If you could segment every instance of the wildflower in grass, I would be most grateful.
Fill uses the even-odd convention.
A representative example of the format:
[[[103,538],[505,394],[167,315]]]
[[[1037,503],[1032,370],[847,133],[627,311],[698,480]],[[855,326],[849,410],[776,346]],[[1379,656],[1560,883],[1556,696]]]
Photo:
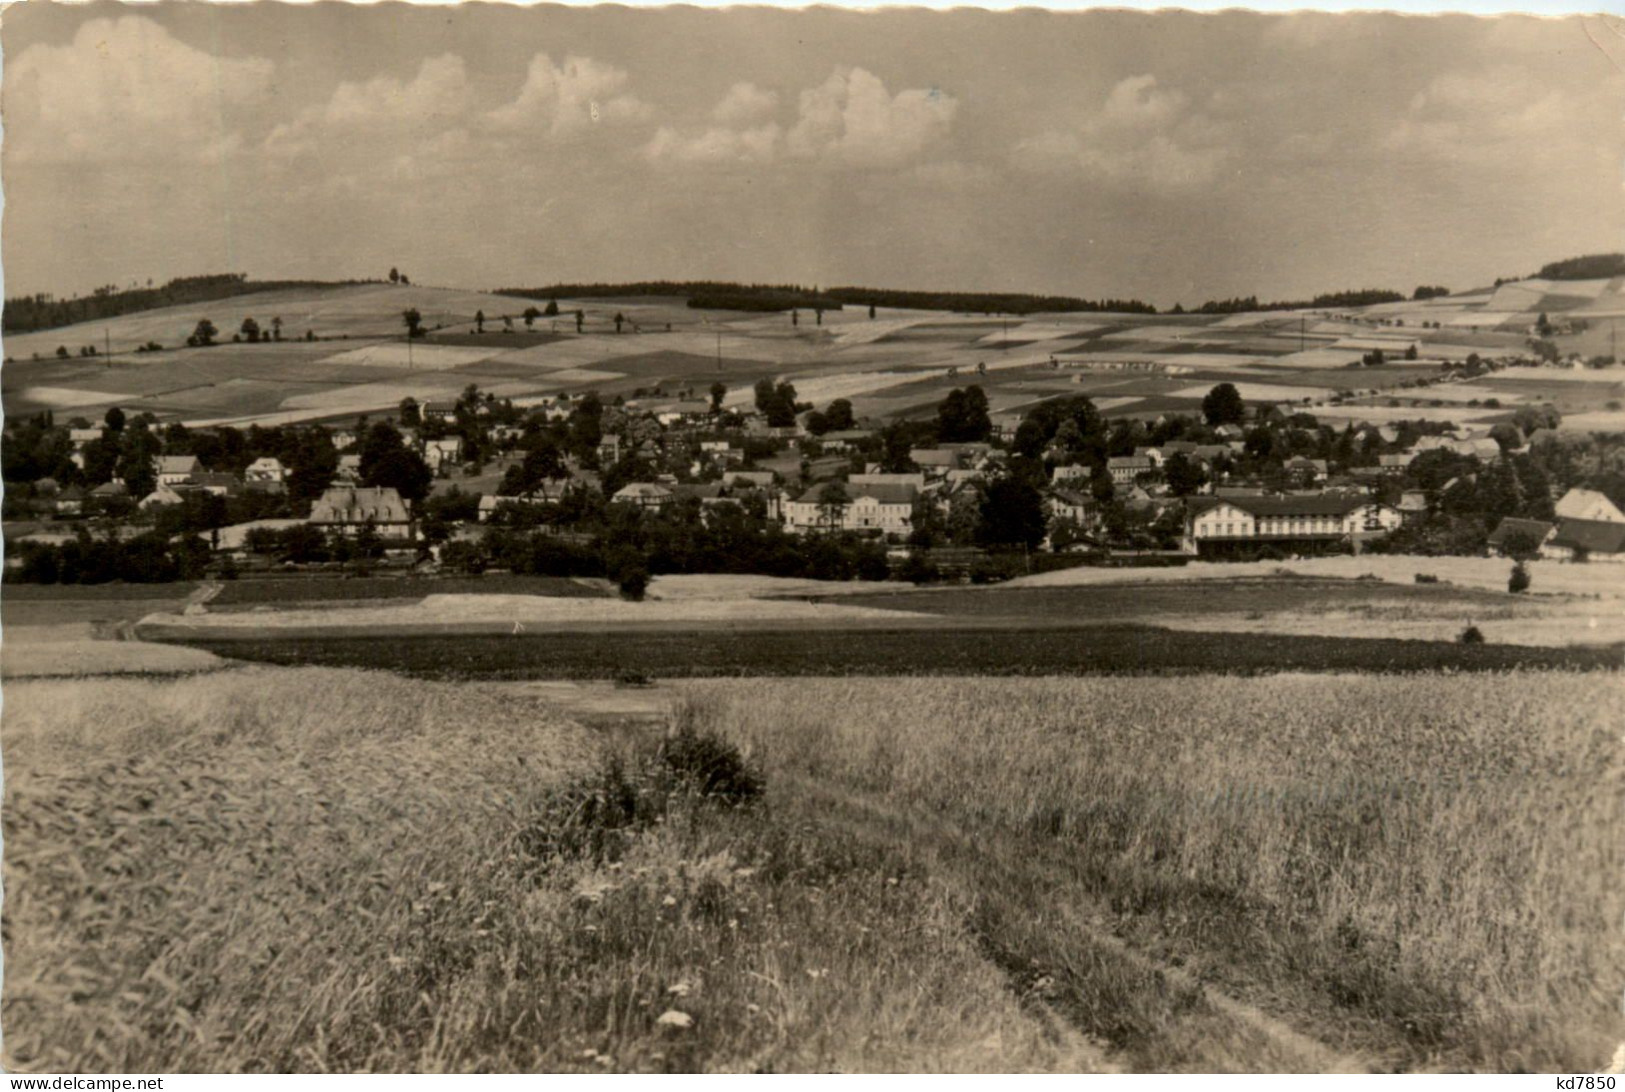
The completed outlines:
[[[685,1029],[693,1025],[693,1018],[688,1014],[678,1010],[672,1009],[664,1011],[656,1020],[657,1025],[681,1029]]]

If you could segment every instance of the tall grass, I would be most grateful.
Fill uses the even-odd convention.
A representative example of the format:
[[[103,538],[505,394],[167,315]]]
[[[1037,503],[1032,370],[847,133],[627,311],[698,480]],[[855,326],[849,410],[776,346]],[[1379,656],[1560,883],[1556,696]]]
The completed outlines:
[[[753,796],[749,775],[699,735],[604,755],[604,741],[499,688],[436,684],[356,671],[255,668],[166,681],[106,679],[7,683],[5,714],[5,1066],[17,1070],[120,1071],[1078,1069],[1096,1057],[1027,1011],[981,954],[957,895],[888,850],[830,833],[768,803],[722,806]]]
[[[1621,1039],[1617,987],[1624,980],[1625,766],[1619,743],[1625,696],[1618,674],[1513,673],[1485,675],[1049,680],[794,680],[688,683],[689,717],[739,741],[770,778],[800,777],[951,821],[986,852],[990,892],[1027,882],[1035,893],[1065,871],[1103,912],[1104,929],[1194,968],[1387,1065],[1594,1071]],[[993,855],[1031,862],[1028,876],[993,867]]]

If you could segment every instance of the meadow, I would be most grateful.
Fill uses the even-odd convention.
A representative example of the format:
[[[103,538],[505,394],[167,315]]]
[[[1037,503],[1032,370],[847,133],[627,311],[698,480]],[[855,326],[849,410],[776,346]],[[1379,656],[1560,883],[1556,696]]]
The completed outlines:
[[[1088,1041],[1030,1012],[981,954],[956,892],[909,868],[901,853],[818,829],[794,811],[711,798],[703,764],[634,742],[596,738],[534,698],[361,672],[248,669],[170,681],[106,680],[8,682],[5,722],[5,1067],[11,1071],[569,1071],[1092,1070],[1101,1060]]]
[[[830,826],[913,847],[963,887],[991,947],[1085,1033],[1107,1040],[1130,1068],[1397,1068],[1590,1072],[1606,1065],[1619,1041],[1616,988],[1625,952],[1620,932],[1625,770],[1616,744],[1625,702],[1618,676],[1514,672],[1473,676],[1208,678],[1192,680],[801,680],[685,683],[686,717],[738,742],[767,776],[821,801]],[[1232,1052],[1252,1036],[1257,1054]]]
[[[431,682],[351,669],[246,667],[175,679],[26,680],[6,685],[4,1064],[14,1071],[810,1071],[1389,1070],[1596,1071],[1616,1046],[1622,819],[1617,729],[1625,711],[1618,675],[1559,672],[1110,679],[869,678],[689,681],[670,688],[666,718],[585,728],[534,687]]]

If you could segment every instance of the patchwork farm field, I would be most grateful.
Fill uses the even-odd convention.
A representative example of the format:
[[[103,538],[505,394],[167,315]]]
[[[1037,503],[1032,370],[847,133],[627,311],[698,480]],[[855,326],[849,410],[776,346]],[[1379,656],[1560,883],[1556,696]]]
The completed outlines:
[[[421,286],[363,285],[251,295],[8,338],[0,391],[14,413],[47,409],[95,417],[112,405],[196,424],[292,423],[389,410],[404,397],[441,398],[471,382],[521,404],[565,391],[629,395],[640,388],[706,387],[719,378],[730,388],[727,405],[746,406],[758,378],[788,378],[805,402],[850,398],[858,414],[888,417],[928,415],[944,391],[973,382],[983,385],[995,410],[1008,411],[1058,393],[1077,392],[1113,399],[1107,414],[1191,413],[1216,381],[1243,384],[1255,399],[1318,405],[1329,391],[1375,390],[1380,399],[1411,377],[1436,373],[1439,360],[1522,347],[1519,334],[1418,328],[1428,306],[1388,308],[1381,314],[1408,322],[1406,329],[1300,315],[1152,316],[1119,314],[992,316],[882,309],[872,321],[863,307],[826,312],[821,326],[807,313],[797,325],[786,315],[689,309],[680,299],[560,300],[561,316],[525,330],[518,316],[533,301]],[[289,341],[176,349],[199,318],[209,316],[227,339],[245,316],[283,318]],[[1395,347],[1419,340],[1422,359],[1417,364],[1351,368],[1368,344]],[[1603,413],[1617,392],[1590,386],[1565,390],[1564,413]],[[408,348],[399,317],[407,307],[418,309],[430,334]],[[104,346],[110,338],[114,360],[55,357],[56,347]],[[1329,408],[1329,415],[1390,420],[1388,406]],[[1423,407],[1422,416],[1468,419],[1467,409]],[[161,353],[134,354],[147,340],[170,346]],[[486,332],[475,332],[474,314],[485,311]],[[579,334],[572,314],[579,306],[586,316]]]
[[[475,577],[437,577],[433,578],[361,577],[242,579],[221,583],[219,592],[210,601],[210,610],[237,606],[366,600],[416,600],[432,594],[483,595],[524,595],[571,598],[602,598],[610,593],[591,583],[563,577],[492,575]]]
[[[310,628],[297,633],[244,626],[193,633],[165,629],[149,635],[232,659],[271,664],[362,667],[439,680],[610,679],[621,677],[682,678],[753,676],[964,676],[1272,674],[1280,671],[1405,673],[1432,670],[1476,672],[1517,668],[1618,669],[1623,662],[1620,648],[1552,648],[1407,640],[1253,634],[1217,641],[1209,634],[1124,624],[1050,626],[988,625],[861,627],[839,621],[793,629],[668,624],[658,629],[569,628],[545,632],[390,632],[387,636]]]

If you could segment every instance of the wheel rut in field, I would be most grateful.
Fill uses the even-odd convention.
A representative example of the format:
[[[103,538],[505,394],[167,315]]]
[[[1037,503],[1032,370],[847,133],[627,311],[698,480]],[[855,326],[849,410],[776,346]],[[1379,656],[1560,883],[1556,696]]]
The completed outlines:
[[[999,845],[969,834],[943,816],[902,808],[801,776],[782,777],[811,807],[810,819],[861,838],[878,839],[924,856],[936,874],[950,878],[972,902],[971,924],[987,957],[1003,971],[1015,995],[1044,1021],[1060,1020],[1082,1036],[1082,1044],[1105,1069],[1170,1069],[1327,1072],[1368,1072],[1372,1061],[1334,1047],[1256,1005],[1217,988],[1187,970],[1142,951],[1109,930],[1108,916],[1093,898],[1057,877],[1035,889],[1032,845]]]

